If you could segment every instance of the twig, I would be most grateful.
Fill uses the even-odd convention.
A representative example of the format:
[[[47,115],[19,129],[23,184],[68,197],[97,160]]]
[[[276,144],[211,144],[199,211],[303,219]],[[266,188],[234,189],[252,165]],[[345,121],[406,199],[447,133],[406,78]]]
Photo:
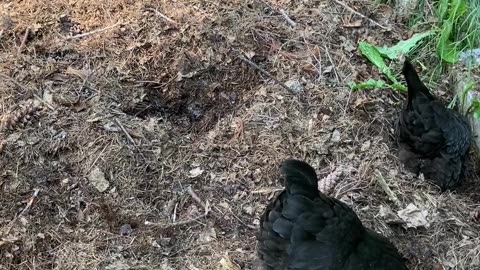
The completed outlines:
[[[89,169],[86,171],[91,171],[92,169],[99,159],[103,154],[107,147],[109,147],[112,143],[111,141],[110,143],[105,145],[105,146],[97,156],[90,166],[89,165]]]
[[[380,171],[376,170],[375,169],[376,178],[381,187],[392,201],[399,207],[401,207],[401,203],[400,202],[388,185],[382,175]]]
[[[28,37],[29,32],[29,28],[27,27],[26,29],[20,45],[18,49],[18,54],[20,54],[25,46],[26,45],[26,41]]]
[[[158,226],[164,228],[166,228],[176,226],[185,225],[196,221],[206,217],[208,213],[206,214],[204,214],[191,219],[176,222],[168,223],[158,223],[146,221],[145,220],[144,224],[150,226]]]
[[[9,234],[10,230],[12,229],[14,224],[18,218],[24,215],[32,206],[35,200],[38,196],[40,189],[34,189],[34,193],[33,194],[29,199],[24,209],[10,221],[9,226],[8,226],[6,231],[5,234]]]
[[[335,63],[331,57],[328,49],[326,45],[324,45],[325,51],[329,60],[331,63],[333,67],[334,74],[336,78],[337,82],[340,82],[340,80],[337,72]]]
[[[368,20],[375,25],[376,25],[381,28],[386,30],[390,29],[388,27],[384,26],[370,18],[356,11],[355,10],[344,3],[338,0],[334,0],[335,2],[343,7],[349,11],[359,16]]]
[[[85,33],[84,33],[69,37],[66,37],[65,40],[69,40],[74,39],[85,37],[91,35],[92,35],[106,31],[116,27],[121,24],[121,22],[117,22],[116,24],[109,26],[108,26],[104,28],[96,29],[92,31]]]
[[[282,16],[284,17],[287,22],[288,23],[293,27],[295,27],[297,23],[291,19],[288,15],[285,10],[281,9],[279,11]]]
[[[152,8],[147,8],[144,10],[153,11],[158,16],[175,25],[176,27],[178,24],[178,23],[172,19],[163,14],[157,10]]]
[[[264,188],[256,190],[251,191],[252,194],[262,194],[275,192],[284,190],[284,188],[268,187],[269,188]]]
[[[210,208],[207,201],[205,204],[195,192],[191,186],[187,186],[186,189],[187,192],[197,204],[203,208],[204,208],[205,213],[201,215],[191,219],[176,222],[166,223],[155,223],[147,221],[145,221],[145,225],[158,226],[165,228],[174,226],[178,226],[188,224],[203,218],[207,217],[210,211]]]
[[[290,88],[281,82],[268,72],[253,62],[249,60],[245,57],[243,56],[239,56],[240,59],[259,71],[274,81],[288,91],[293,94],[296,95],[295,91],[294,91]]]
[[[33,194],[29,199],[26,206],[19,215],[20,216],[21,216],[29,210],[33,204],[34,201],[37,197],[39,193],[40,189],[34,189],[34,193]]]
[[[235,214],[232,210],[233,209],[229,208],[230,213],[232,214],[234,218],[238,220],[241,224],[251,229],[258,229],[255,226],[247,224],[243,221],[237,216]]]
[[[186,189],[187,192],[192,198],[195,202],[205,209],[207,206],[200,198],[195,192],[191,186],[187,186]]]
[[[205,203],[195,192],[191,186],[187,186],[186,189],[187,192],[198,205],[204,208],[204,214],[206,215],[210,212],[211,208],[208,201]],[[222,215],[218,215],[213,211],[212,210],[212,214],[215,218],[219,219],[223,216]],[[222,214],[221,212],[220,214]]]
[[[135,146],[136,146],[136,144],[132,137],[131,136],[126,130],[120,121],[116,118],[114,118],[115,123],[117,124],[119,128],[123,131],[129,141]]]
[[[143,154],[140,150],[131,136],[127,131],[119,120],[115,116],[114,120],[117,125],[122,131],[126,136],[128,140],[132,143],[135,148],[143,158],[145,160],[146,160],[145,156]]]

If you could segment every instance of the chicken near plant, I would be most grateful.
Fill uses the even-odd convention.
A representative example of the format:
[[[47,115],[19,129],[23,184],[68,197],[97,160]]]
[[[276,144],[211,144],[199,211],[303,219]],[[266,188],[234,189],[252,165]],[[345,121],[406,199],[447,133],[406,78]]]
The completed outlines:
[[[314,169],[306,162],[291,159],[285,161],[282,165],[281,170],[285,176],[285,188],[267,207],[260,221],[260,229],[257,235],[257,253],[261,268],[271,270],[289,269],[344,270],[407,270],[404,260],[394,245],[390,243],[388,239],[364,226],[354,211],[341,201],[327,196],[318,191],[317,184],[318,180]]]
[[[408,88],[408,98],[405,106],[401,111],[396,126],[396,133],[399,145],[399,159],[411,171],[415,173],[423,173],[426,179],[432,181],[444,191],[459,186],[465,178],[465,167],[467,156],[471,142],[471,127],[467,118],[455,110],[449,109],[431,94],[429,90],[420,79],[414,67],[410,61],[406,60],[403,67],[403,72]]]

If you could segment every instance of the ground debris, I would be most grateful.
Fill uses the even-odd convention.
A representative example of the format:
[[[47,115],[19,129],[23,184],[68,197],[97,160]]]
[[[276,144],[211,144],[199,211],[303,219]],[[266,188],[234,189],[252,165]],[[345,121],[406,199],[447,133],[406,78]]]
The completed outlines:
[[[431,253],[408,261],[412,269],[428,269],[437,263],[463,269],[478,269],[478,190],[472,187],[463,192],[442,194],[403,170],[391,149],[390,130],[398,112],[397,103],[405,97],[391,91],[352,91],[343,85],[349,81],[363,81],[380,75],[359,54],[356,46],[360,39],[379,46],[393,44],[411,34],[400,25],[391,23],[388,7],[361,1],[343,1],[343,5],[326,1],[292,1],[287,5],[281,1],[182,1],[81,1],[53,0],[49,1],[12,1],[0,7],[0,75],[0,166],[0,259],[5,270],[114,269],[251,269],[255,254],[255,235],[261,215],[268,202],[284,190],[277,166],[286,158],[304,159],[313,165],[319,176],[319,188],[353,207],[361,220],[373,229],[391,237],[402,253],[407,255],[414,244]],[[396,212],[411,203],[428,212],[429,227],[397,231],[396,227],[407,223]],[[385,193],[376,178],[376,170],[385,176]],[[384,31],[367,17],[392,30]],[[241,54],[260,69],[240,59]],[[32,191],[42,190],[32,202]],[[408,218],[419,213],[404,211]],[[10,224],[25,209],[24,214]]]
[[[100,192],[104,192],[109,188],[110,184],[106,179],[105,176],[104,172],[99,168],[97,167],[95,167],[90,173],[88,177],[89,180],[92,185]]]
[[[407,227],[413,228],[422,227],[428,228],[431,225],[428,219],[429,215],[428,211],[424,209],[420,209],[415,205],[411,203],[406,206],[407,207],[397,212],[398,216],[404,221],[405,221]]]

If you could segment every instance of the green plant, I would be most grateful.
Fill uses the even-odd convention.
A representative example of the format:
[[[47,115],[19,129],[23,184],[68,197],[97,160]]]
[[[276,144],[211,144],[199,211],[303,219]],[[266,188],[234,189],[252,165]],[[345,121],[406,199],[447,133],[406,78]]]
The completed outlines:
[[[422,39],[432,34],[432,32],[426,32],[413,35],[410,39],[400,41],[393,46],[389,47],[385,46],[381,47],[373,45],[363,41],[359,42],[358,46],[361,53],[384,74],[389,79],[392,84],[388,84],[381,80],[376,80],[370,79],[364,82],[359,83],[351,82],[348,84],[352,90],[355,90],[369,88],[380,88],[385,87],[397,90],[404,91],[408,90],[405,86],[399,83],[388,66],[385,63],[384,59],[397,60],[399,59],[400,55],[409,53]]]
[[[454,40],[454,26],[458,28],[457,24],[461,23],[462,16],[464,15],[467,10],[467,3],[463,0],[440,0],[438,4],[437,10],[439,19],[441,20],[441,24],[438,38],[436,46],[437,53],[440,58],[445,61],[450,63],[454,63],[458,60],[459,52],[464,48],[459,48],[459,43]]]

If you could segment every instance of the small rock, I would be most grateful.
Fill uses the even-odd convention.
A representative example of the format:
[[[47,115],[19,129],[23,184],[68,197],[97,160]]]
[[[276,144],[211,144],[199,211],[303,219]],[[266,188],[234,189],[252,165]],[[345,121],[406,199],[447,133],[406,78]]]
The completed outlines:
[[[107,190],[109,187],[109,182],[106,180],[105,175],[98,167],[95,167],[90,173],[88,177],[88,178],[91,183],[99,192],[103,192]]]
[[[245,206],[243,209],[244,212],[249,215],[253,215],[254,211],[253,207],[251,206]]]
[[[334,142],[340,142],[340,132],[338,130],[334,130],[334,131],[331,137],[331,141]]]
[[[123,224],[120,228],[120,235],[125,236],[130,236],[133,231],[133,229],[130,224]]]
[[[371,144],[370,140],[369,140],[365,142],[364,142],[361,147],[361,152],[365,152],[366,151],[370,148]]]
[[[286,82],[285,85],[290,88],[293,92],[293,93],[298,94],[302,92],[303,92],[303,85],[299,82],[301,81],[295,80],[290,80]]]
[[[460,53],[459,58],[459,60],[467,64],[471,65],[472,64],[476,64],[474,65],[480,64],[480,48],[476,48],[474,49],[467,50],[465,51]]]
[[[43,102],[44,100],[47,104],[52,105],[53,103],[53,96],[50,92],[49,90],[45,90],[43,94]]]
[[[113,132],[120,132],[121,130],[115,123],[110,121],[110,122],[107,123],[103,126],[106,131]]]

